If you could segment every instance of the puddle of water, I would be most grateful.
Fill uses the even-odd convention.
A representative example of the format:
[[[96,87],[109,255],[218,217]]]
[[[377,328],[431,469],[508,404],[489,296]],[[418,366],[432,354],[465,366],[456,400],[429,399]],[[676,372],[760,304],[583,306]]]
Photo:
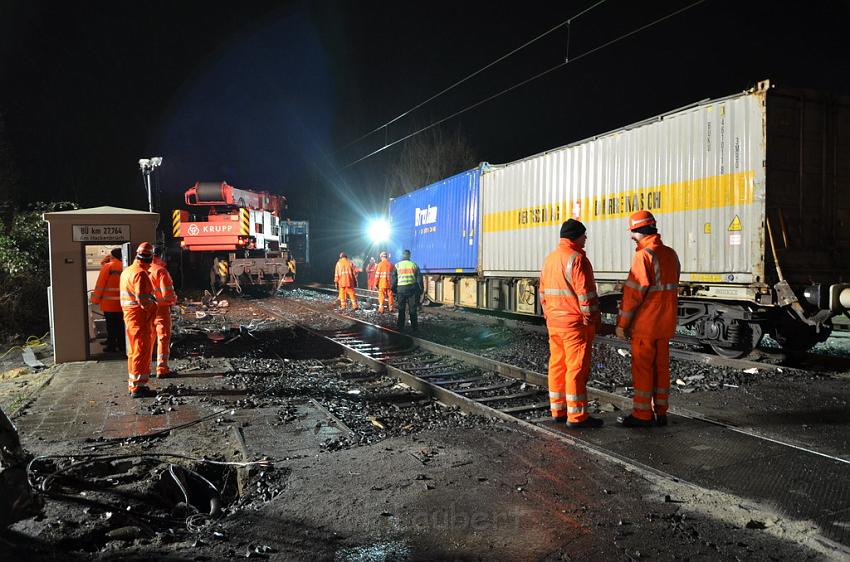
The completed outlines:
[[[404,542],[394,541],[341,549],[336,552],[335,557],[335,562],[404,562],[410,559],[411,552],[410,547]]]

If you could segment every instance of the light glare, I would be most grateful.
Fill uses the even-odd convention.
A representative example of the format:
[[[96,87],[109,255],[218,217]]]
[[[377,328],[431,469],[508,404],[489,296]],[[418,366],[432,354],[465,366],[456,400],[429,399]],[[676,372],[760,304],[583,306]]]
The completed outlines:
[[[376,244],[384,242],[388,240],[390,235],[391,229],[389,223],[383,219],[375,219],[369,224],[368,231],[368,235],[372,242]]]

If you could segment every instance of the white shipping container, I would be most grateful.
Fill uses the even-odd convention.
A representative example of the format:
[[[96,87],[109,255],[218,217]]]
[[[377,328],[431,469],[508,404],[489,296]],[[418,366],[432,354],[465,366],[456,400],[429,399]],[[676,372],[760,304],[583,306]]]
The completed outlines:
[[[580,220],[588,227],[587,253],[599,280],[624,280],[629,269],[635,246],[628,236],[627,219],[634,210],[647,209],[656,216],[663,241],[678,252],[682,266],[682,281],[747,284],[764,281],[764,261],[766,88],[698,104],[616,131],[503,165],[490,166],[481,177],[481,273],[487,277],[537,277],[546,255],[558,245],[560,223],[571,217]]]

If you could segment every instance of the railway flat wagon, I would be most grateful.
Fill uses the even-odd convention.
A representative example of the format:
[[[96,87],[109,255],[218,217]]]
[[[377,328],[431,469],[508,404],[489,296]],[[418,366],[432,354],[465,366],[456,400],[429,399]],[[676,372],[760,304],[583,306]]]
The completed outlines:
[[[560,224],[572,216],[588,225],[587,253],[594,266],[604,308],[613,313],[635,250],[626,230],[629,213],[646,208],[656,216],[663,241],[678,252],[682,266],[679,323],[691,329],[698,339],[726,356],[746,355],[767,332],[787,349],[804,350],[829,337],[832,319],[850,308],[850,157],[850,101],[825,94],[773,89],[766,80],[751,90],[720,99],[705,101],[605,134],[507,164],[484,167],[480,177],[480,237],[475,299],[461,302],[455,290],[455,304],[527,314],[541,314],[536,292],[537,280],[543,259],[556,246]],[[445,275],[429,278],[433,297],[447,303]],[[450,281],[452,287],[465,283],[455,275]]]

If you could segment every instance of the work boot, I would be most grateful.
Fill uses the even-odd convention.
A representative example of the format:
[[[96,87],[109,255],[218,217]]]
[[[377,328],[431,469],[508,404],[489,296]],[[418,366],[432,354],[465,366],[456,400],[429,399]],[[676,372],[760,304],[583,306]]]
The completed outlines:
[[[598,428],[604,426],[604,420],[597,418],[589,417],[579,422],[571,422],[567,421],[567,427],[572,428]]]
[[[130,392],[131,398],[149,398],[156,397],[157,393],[155,390],[151,389],[146,386],[142,386],[135,392]]]
[[[154,374],[156,375],[152,375],[153,377],[159,379],[170,378],[174,375],[174,371],[166,371],[168,372],[158,373]]]
[[[655,425],[659,427],[663,427],[668,425],[668,421],[667,416],[666,414],[662,415],[655,415],[654,417],[654,421]]]
[[[557,424],[565,424],[567,421],[567,417],[552,417],[552,423]]]
[[[633,428],[642,427],[649,427],[653,424],[651,420],[644,420],[637,418],[630,414],[631,415],[625,416],[621,416],[617,418],[618,423],[619,423],[625,427]]]

